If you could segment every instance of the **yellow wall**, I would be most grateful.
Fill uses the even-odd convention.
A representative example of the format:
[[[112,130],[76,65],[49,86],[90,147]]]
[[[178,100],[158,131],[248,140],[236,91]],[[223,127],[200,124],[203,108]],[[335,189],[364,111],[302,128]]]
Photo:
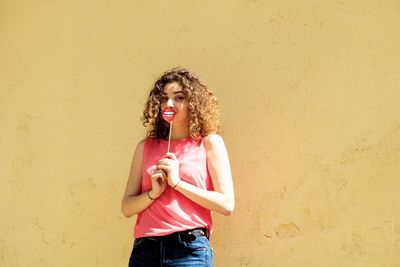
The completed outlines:
[[[217,266],[400,266],[400,176],[400,1],[138,1],[5,1],[0,1],[0,209],[0,266],[127,266],[132,244],[132,231],[135,218],[125,219],[120,211],[120,204],[129,170],[134,147],[143,134],[139,119],[147,93],[157,76],[165,70],[178,65],[191,67],[205,79],[220,100],[224,138],[230,154],[236,192],[236,210],[230,218],[215,214],[215,233],[212,239]]]

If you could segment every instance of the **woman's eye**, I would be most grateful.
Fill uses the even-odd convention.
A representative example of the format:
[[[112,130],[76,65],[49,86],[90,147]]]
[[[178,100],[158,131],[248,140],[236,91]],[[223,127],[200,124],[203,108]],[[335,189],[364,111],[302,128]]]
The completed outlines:
[[[166,102],[168,98],[166,97],[161,97],[160,100],[162,102]]]
[[[184,96],[179,96],[175,98],[177,99],[175,100],[179,101],[183,101],[185,99]]]

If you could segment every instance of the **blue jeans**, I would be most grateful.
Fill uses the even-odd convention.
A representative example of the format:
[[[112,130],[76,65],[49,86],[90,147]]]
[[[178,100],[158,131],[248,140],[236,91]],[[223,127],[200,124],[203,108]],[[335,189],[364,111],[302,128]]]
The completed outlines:
[[[184,266],[213,267],[213,254],[209,240],[206,236],[199,236],[194,240],[186,240],[177,235],[171,235],[160,239],[144,238],[139,238],[135,239],[129,262],[129,267],[139,267],[143,266],[150,267],[161,266],[177,266],[182,267]]]

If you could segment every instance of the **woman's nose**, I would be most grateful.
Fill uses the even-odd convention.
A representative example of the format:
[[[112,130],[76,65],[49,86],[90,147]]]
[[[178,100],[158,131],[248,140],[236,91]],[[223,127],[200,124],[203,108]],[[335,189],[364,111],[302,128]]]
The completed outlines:
[[[172,107],[173,107],[173,100],[172,99],[168,99],[167,104],[167,106]]]

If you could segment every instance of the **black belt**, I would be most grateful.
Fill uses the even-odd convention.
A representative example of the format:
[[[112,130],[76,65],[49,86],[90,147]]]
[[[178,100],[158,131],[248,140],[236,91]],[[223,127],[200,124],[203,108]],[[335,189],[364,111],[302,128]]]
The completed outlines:
[[[207,229],[205,228],[196,228],[198,229],[186,230],[187,231],[176,232],[165,236],[161,236],[143,237],[145,238],[154,241],[158,241],[172,238],[176,237],[180,237],[181,240],[188,241],[192,241],[196,239],[197,237],[202,236],[207,236],[208,239],[207,233]]]

